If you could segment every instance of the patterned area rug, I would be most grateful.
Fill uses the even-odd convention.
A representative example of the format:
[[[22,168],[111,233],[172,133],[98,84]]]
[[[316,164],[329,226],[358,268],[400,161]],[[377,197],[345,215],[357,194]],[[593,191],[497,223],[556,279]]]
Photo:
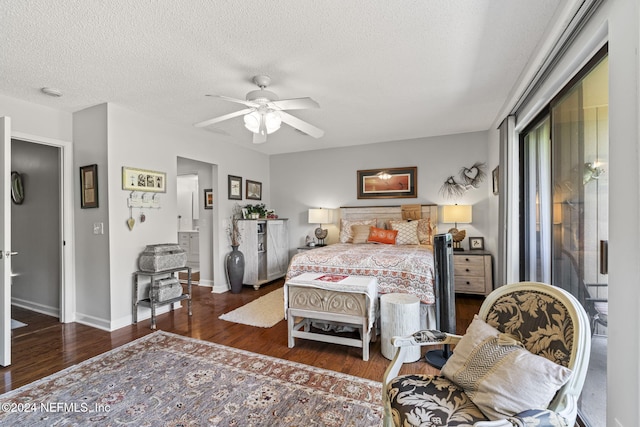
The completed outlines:
[[[59,426],[243,426],[380,426],[382,417],[381,384],[373,381],[164,332],[159,331],[30,384],[0,396],[0,425]]]
[[[219,317],[222,320],[259,327],[269,328],[275,325],[280,321],[284,319],[284,291],[282,287],[276,290],[236,309],[230,312],[224,314]]]

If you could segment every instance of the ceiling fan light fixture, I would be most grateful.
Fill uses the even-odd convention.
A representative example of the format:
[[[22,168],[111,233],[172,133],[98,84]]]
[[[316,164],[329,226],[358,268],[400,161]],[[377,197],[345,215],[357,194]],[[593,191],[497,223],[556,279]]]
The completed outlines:
[[[275,111],[268,111],[263,113],[258,111],[253,112],[245,115],[244,118],[245,127],[250,131],[254,133],[260,133],[261,127],[261,123],[264,117],[264,125],[266,129],[266,133],[270,134],[276,131],[280,128],[282,121],[279,113]]]

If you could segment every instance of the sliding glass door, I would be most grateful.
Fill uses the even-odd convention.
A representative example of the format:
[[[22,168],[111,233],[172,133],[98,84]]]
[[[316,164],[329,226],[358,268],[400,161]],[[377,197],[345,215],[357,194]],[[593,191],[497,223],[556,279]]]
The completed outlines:
[[[586,424],[592,426],[605,426],[606,391],[607,303],[608,191],[608,61],[604,50],[549,105],[545,113],[523,133],[521,141],[521,204],[522,260],[521,275],[523,280],[546,282],[570,291],[583,305],[592,322],[592,350],[590,368],[581,399],[581,415]]]

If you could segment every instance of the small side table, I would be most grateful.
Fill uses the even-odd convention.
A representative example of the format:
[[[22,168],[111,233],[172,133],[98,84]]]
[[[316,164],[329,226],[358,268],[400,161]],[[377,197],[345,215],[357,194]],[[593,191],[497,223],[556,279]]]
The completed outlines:
[[[391,338],[395,336],[408,336],[420,330],[420,299],[413,295],[400,293],[381,294],[380,299],[381,339],[381,350],[384,357],[391,360],[395,357],[396,348],[391,344]],[[421,355],[421,347],[408,348],[404,362],[414,362],[420,359]]]
[[[138,306],[143,305],[151,308],[151,329],[156,329],[156,308],[163,305],[171,304],[171,310],[174,310],[174,304],[183,300],[187,300],[188,310],[188,315],[192,317],[192,295],[191,291],[192,279],[191,267],[186,266],[177,268],[155,272],[137,271],[134,274],[133,299],[133,324],[137,323]],[[155,281],[159,278],[163,278],[168,276],[175,277],[177,273],[182,271],[187,271],[187,293],[183,293],[177,297],[163,301],[156,301],[150,297],[146,298],[140,299],[138,294],[139,286],[139,280],[140,276],[145,276],[150,277],[150,290],[157,286]],[[150,292],[150,295],[155,293]]]

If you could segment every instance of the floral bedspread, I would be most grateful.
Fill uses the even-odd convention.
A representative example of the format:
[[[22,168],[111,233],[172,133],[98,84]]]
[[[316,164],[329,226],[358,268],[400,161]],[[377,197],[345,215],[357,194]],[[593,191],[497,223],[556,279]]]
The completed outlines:
[[[435,281],[433,254],[430,246],[359,244],[339,243],[311,250],[306,250],[293,256],[290,263],[286,279],[294,277],[306,272],[313,272],[329,274],[342,274],[368,276],[373,276],[378,279],[378,294],[393,293],[408,293],[416,296],[424,303],[432,305],[435,301],[434,289]]]

